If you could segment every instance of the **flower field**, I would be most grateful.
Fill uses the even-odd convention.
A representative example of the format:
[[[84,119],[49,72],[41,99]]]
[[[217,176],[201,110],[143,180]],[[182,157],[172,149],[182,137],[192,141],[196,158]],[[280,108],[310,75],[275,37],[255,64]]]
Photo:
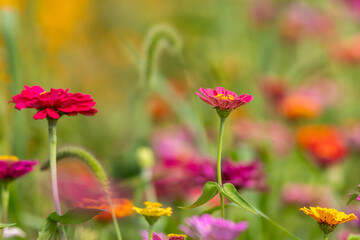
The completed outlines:
[[[57,240],[278,240],[302,239],[360,240],[360,117],[358,81],[360,77],[360,0],[303,1],[265,0],[182,1],[138,0],[133,1],[95,0],[0,0],[0,239]]]

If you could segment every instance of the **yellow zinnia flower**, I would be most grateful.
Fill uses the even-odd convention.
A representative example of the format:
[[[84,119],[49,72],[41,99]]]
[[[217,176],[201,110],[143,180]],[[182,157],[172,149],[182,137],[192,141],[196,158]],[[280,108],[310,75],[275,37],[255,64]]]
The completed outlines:
[[[353,213],[349,215],[343,212],[340,212],[335,209],[331,209],[318,207],[310,207],[310,209],[309,209],[305,207],[299,209],[309,216],[316,220],[317,220],[320,225],[321,230],[326,234],[327,234],[333,231],[338,224],[344,223],[355,219],[357,220],[357,218]]]
[[[172,210],[170,207],[164,208],[162,208],[162,204],[157,202],[153,203],[154,202],[144,202],[146,208],[143,208],[133,207],[133,210],[139,214],[144,216],[149,223],[151,225],[152,225],[162,216],[171,216],[172,212]]]

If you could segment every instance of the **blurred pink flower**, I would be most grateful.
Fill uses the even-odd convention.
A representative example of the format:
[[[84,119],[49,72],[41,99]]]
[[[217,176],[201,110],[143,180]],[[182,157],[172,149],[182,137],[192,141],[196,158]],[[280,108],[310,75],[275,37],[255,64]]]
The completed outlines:
[[[355,123],[357,124],[353,124],[346,128],[345,131],[346,137],[350,147],[357,151],[360,151],[360,123]]]
[[[334,201],[333,201],[331,189],[326,186],[316,186],[307,184],[299,183],[289,183],[283,187],[281,196],[283,204],[302,206],[322,206],[326,207],[332,205]]]
[[[292,42],[296,42],[300,37],[307,36],[324,38],[332,35],[334,31],[334,25],[330,17],[319,11],[315,9],[303,2],[295,2],[290,4],[286,10],[285,15],[283,20],[282,29],[283,34],[286,39]]]
[[[256,1],[252,1],[250,8],[250,16],[252,21],[259,26],[269,25],[268,24],[275,18],[277,9],[273,0],[256,0]]]
[[[174,126],[173,127],[157,128],[153,134],[152,141],[152,145],[155,155],[158,160],[156,165],[153,170],[153,174],[156,191],[159,196],[170,199],[183,199],[188,196],[186,193],[197,187],[202,187],[205,182],[215,180],[215,164],[208,158],[200,156],[197,150],[192,136],[185,128]]]
[[[235,223],[231,221],[220,218],[215,218],[208,214],[205,214],[201,216],[195,216],[185,219],[185,225],[181,225],[179,229],[195,240],[236,240],[240,233],[246,230],[248,226],[248,222],[241,222]]]
[[[209,89],[199,88],[200,93],[196,91],[196,95],[198,95],[204,102],[209,104],[221,110],[233,110],[249,102],[253,99],[252,95],[243,94],[239,96],[235,93],[231,91],[229,91],[221,87],[216,87],[216,89]]]
[[[153,232],[153,236],[152,240],[167,240],[167,238],[165,234],[163,233],[157,233]],[[143,231],[142,230],[141,235],[143,239],[141,240],[147,240],[149,239],[148,234],[149,234],[148,231]]]
[[[251,189],[266,190],[267,188],[265,177],[265,172],[264,174],[262,163],[256,160],[248,163],[244,163],[240,162],[236,163],[228,159],[223,163],[222,170],[222,178],[224,183],[231,183],[238,189]]]
[[[344,2],[350,11],[355,17],[360,18],[360,0],[342,0],[340,1]]]
[[[284,155],[291,151],[294,145],[293,137],[290,131],[286,125],[280,123],[274,122],[257,122],[245,118],[237,120],[233,123],[233,132],[238,140],[242,142],[249,142],[260,148],[266,146],[270,145],[276,154],[280,155]]]
[[[20,160],[19,161],[17,157],[9,155],[1,155],[0,158],[0,180],[3,181],[8,181],[13,180],[22,176],[28,173],[33,170],[33,167],[38,164],[37,160],[32,161]]]
[[[46,92],[44,89],[39,86],[35,86],[31,87],[25,85],[25,89],[21,93],[14,96],[12,102],[16,103],[15,107],[19,110],[26,108],[34,108],[39,111],[32,117],[35,119],[43,119],[47,117],[49,118],[58,119],[63,115],[67,115],[71,116],[79,114],[87,115],[91,116],[97,113],[96,109],[91,107],[95,106],[96,102],[94,102],[90,95],[84,95],[80,93],[68,93],[69,89],[51,89],[50,92]]]

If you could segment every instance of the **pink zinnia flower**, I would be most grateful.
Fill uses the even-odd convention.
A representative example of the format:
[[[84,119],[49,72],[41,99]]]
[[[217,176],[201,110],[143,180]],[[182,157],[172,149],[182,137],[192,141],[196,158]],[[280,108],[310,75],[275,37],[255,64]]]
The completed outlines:
[[[18,160],[18,158],[14,156],[8,155],[3,155],[1,156],[0,157],[0,180],[2,181],[6,181],[13,180],[22,176],[33,170],[33,166],[37,165],[38,164],[37,160],[33,161]]]
[[[196,95],[197,95],[205,102],[211,105],[220,110],[225,111],[231,111],[249,102],[253,99],[252,95],[243,94],[239,96],[235,93],[231,91],[229,91],[221,87],[216,87],[216,89],[209,89],[199,88],[200,93],[196,91]]]
[[[64,114],[70,116],[80,114],[87,115],[91,116],[97,113],[97,109],[93,108],[97,102],[94,102],[90,95],[84,95],[80,93],[68,93],[69,89],[51,89],[50,92],[46,92],[44,89],[39,86],[35,86],[31,87],[25,85],[25,89],[21,93],[14,96],[12,102],[16,103],[15,107],[19,110],[26,108],[34,108],[39,111],[32,117],[35,119],[43,119],[47,117],[54,119],[58,119]]]
[[[194,216],[186,219],[185,222],[186,225],[181,225],[180,228],[182,231],[192,238],[196,240],[204,239],[205,240],[236,240],[240,233],[246,230],[248,226],[248,222],[241,222],[235,223],[231,221],[220,218],[215,218],[208,214],[205,214],[201,216]]]

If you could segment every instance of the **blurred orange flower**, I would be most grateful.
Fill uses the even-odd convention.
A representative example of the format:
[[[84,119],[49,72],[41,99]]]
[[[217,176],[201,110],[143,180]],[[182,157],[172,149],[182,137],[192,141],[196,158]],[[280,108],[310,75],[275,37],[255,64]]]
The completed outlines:
[[[316,162],[318,164],[323,167],[337,163],[343,159],[347,151],[346,141],[343,135],[335,128],[331,126],[325,125],[307,125],[309,126],[304,126],[298,129],[297,134],[297,140],[300,146],[310,153],[310,154]]]
[[[295,93],[285,97],[280,103],[279,106],[280,112],[287,117],[291,119],[307,118],[308,119],[314,118],[320,115],[322,111],[322,106],[320,102],[315,98],[309,95],[308,95],[301,93]]]
[[[360,35],[356,35],[349,39],[342,42],[338,44],[331,50],[334,57],[334,58],[340,62],[347,64],[356,64],[360,63]]]
[[[107,200],[108,199],[103,198],[97,199],[92,199],[86,198],[85,200],[84,198],[80,204],[80,207],[90,208],[101,209],[105,209],[109,211],[104,211],[97,215],[94,219],[101,221],[112,221],[111,211],[111,207]],[[133,214],[133,205],[132,201],[128,199],[114,198],[113,197],[112,202],[112,203],[114,207],[116,218],[122,218]]]

